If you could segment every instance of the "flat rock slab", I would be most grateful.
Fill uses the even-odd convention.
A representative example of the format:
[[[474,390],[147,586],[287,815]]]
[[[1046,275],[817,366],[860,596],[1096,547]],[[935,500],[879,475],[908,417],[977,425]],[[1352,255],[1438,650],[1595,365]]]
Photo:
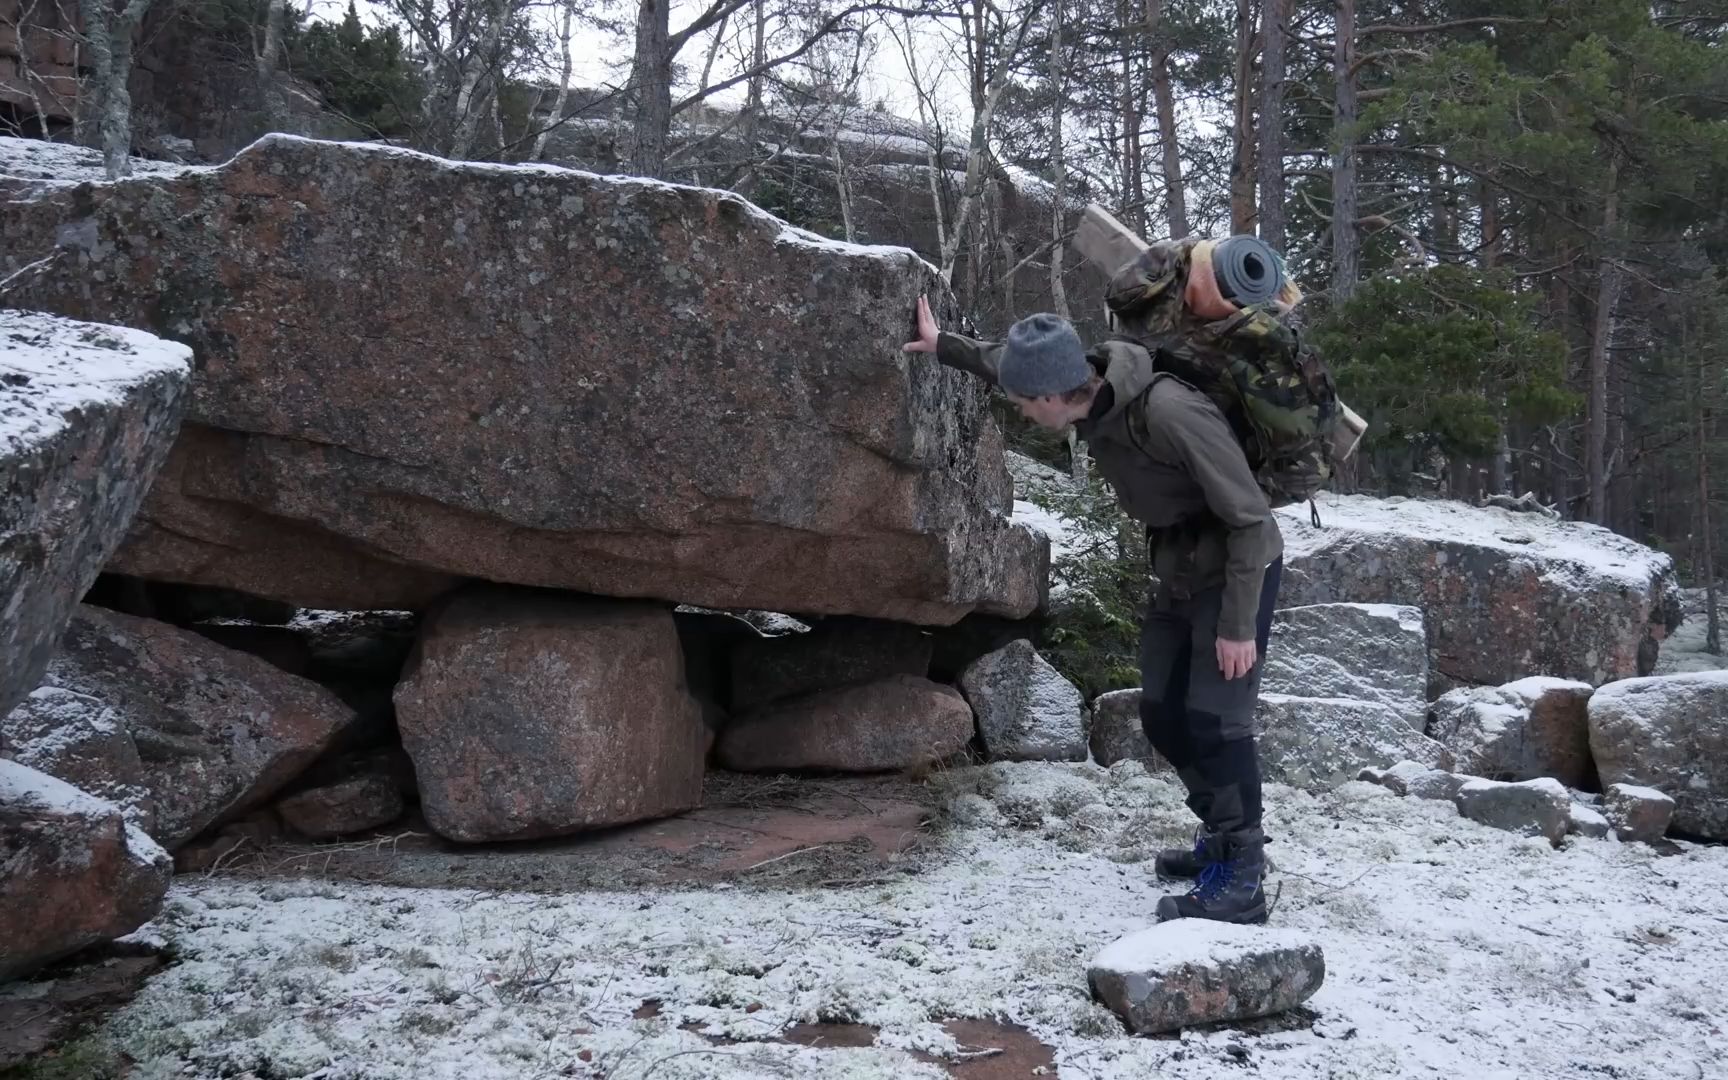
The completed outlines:
[[[715,746],[715,758],[724,767],[746,773],[807,770],[870,772],[924,767],[946,760],[966,747],[975,729],[972,710],[958,691],[919,677],[900,675],[865,684],[806,695],[734,720],[723,730]]]
[[[1392,604],[1334,603],[1284,608],[1275,613],[1262,676],[1262,691],[1296,697],[1359,700],[1385,705],[1398,713],[1413,730],[1422,731],[1426,722],[1429,673],[1425,620],[1419,608]]]
[[[1605,793],[1603,800],[1603,814],[1618,836],[1624,840],[1650,842],[1657,840],[1665,834],[1672,819],[1676,804],[1674,799],[1662,792],[1652,788],[1626,784],[1612,784]]]
[[[1123,938],[1096,954],[1087,970],[1092,993],[1121,1017],[1130,1030],[1138,1034],[1155,1034],[1193,1026],[1243,1020],[1275,1014],[1296,1007],[1317,991],[1325,979],[1325,961],[1320,945],[1297,931],[1231,925],[1203,920],[1185,919],[1162,923]]]
[[[732,608],[863,615],[942,626],[976,610],[1021,618],[1043,603],[1049,542],[1011,520],[1012,487],[982,381],[901,350],[919,294],[944,295],[936,270],[905,248],[838,244],[790,226],[732,193],[551,167],[455,162],[394,148],[267,135],[219,167],[25,192],[0,205],[0,276],[61,247],[69,256],[7,297],[8,302],[182,336],[199,354],[189,421],[113,569],[152,578],[226,586],[308,607],[423,608],[461,578]]]
[[[72,612],[122,539],[168,453],[189,397],[192,350],[142,332],[22,311],[0,311],[0,718],[37,686]]]

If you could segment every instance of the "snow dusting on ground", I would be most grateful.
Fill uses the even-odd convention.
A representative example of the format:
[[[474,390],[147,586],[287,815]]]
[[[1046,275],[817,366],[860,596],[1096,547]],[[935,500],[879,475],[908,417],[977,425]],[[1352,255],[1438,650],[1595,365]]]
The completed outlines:
[[[1683,845],[1667,856],[1648,846],[1572,838],[1563,850],[1461,820],[1449,803],[1405,799],[1358,782],[1318,798],[1278,786],[1268,792],[1279,927],[1313,935],[1325,948],[1328,980],[1302,1011],[1275,1021],[1159,1039],[1132,1037],[1086,993],[1085,963],[1106,945],[1146,925],[1161,888],[1150,876],[1149,855],[1190,828],[1176,789],[1129,761],[1106,770],[1090,765],[1002,764],[941,774],[948,808],[917,869],[846,888],[754,889],[724,887],[538,895],[367,887],[315,880],[178,879],[162,916],[140,934],[168,942],[179,956],[104,1032],[139,1063],[134,1078],[237,1076],[497,1080],[540,1077],[924,1077],[944,1074],[905,1052],[953,1053],[957,1046],[938,1021],[961,1016],[1021,1022],[1055,1049],[1060,1076],[1082,1078],[1495,1077],[1728,1077],[1728,848]],[[768,1041],[790,1023],[852,1020],[879,1028],[874,1047],[822,1049]],[[661,1001],[659,1016],[634,1017],[647,1000]]]

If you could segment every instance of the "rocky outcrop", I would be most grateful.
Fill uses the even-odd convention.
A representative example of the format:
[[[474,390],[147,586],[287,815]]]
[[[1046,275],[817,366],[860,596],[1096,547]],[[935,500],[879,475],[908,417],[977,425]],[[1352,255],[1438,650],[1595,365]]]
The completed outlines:
[[[1292,697],[1268,693],[1261,696],[1256,714],[1262,770],[1265,779],[1314,790],[1324,790],[1356,778],[1364,768],[1386,766],[1406,760],[1441,769],[1450,769],[1453,760],[1444,747],[1409,726],[1405,715],[1382,703],[1346,699]]]
[[[69,616],[117,546],[167,455],[186,405],[191,350],[140,332],[20,311],[0,311],[0,718],[37,686]],[[2,228],[8,252],[17,252],[12,231]]]
[[[1320,501],[1323,529],[1309,525],[1306,506],[1279,511],[1286,542],[1282,603],[1296,605],[1344,601],[1413,605],[1426,612],[1434,694],[1461,684],[1499,685],[1536,674],[1556,676],[1597,685],[1650,672],[1662,638],[1680,622],[1680,611],[1671,558],[1596,526],[1449,502],[1329,496]]]
[[[958,691],[921,678],[900,674],[872,683],[810,694],[737,719],[722,732],[715,747],[716,759],[724,768],[740,771],[777,771],[810,770],[868,772],[924,767],[944,761],[966,748],[975,728],[972,711]]]
[[[429,613],[394,699],[404,746],[412,759],[427,823],[443,837],[465,842],[545,837],[668,815],[699,805],[708,733],[687,687],[679,641],[671,610],[651,604],[592,600],[531,591],[488,587],[464,590]]]
[[[115,806],[13,761],[0,761],[0,897],[0,983],[85,947],[130,933],[157,914],[174,869],[167,853],[134,825],[129,824]]]
[[[283,672],[257,657],[218,646],[196,634],[153,621],[82,605],[76,613],[47,672],[44,687],[8,718],[0,718],[0,735],[9,756],[31,761],[45,771],[118,797],[151,836],[173,850],[212,825],[259,805],[293,781],[340,737],[355,715],[329,690]]]
[[[46,309],[173,331],[195,346],[200,364],[191,419],[115,567],[127,573],[228,586],[313,607],[422,607],[456,579],[471,578],[723,607],[859,614],[927,624],[951,624],[972,610],[1021,617],[1041,604],[1047,544],[1009,521],[1011,491],[1000,439],[976,379],[900,350],[916,296],[940,294],[933,269],[906,250],[834,244],[787,226],[730,193],[540,167],[457,164],[398,150],[268,136],[219,168],[38,192],[0,205],[3,271],[62,246],[69,254],[14,299]]]
[[[1034,761],[1086,761],[1088,751],[1086,704],[1079,690],[1038,654],[1030,641],[1021,639],[978,659],[962,673],[959,682],[961,692],[972,707],[987,757],[993,760]]]
[[[1283,1012],[1299,1005],[1319,989],[1325,978],[1325,959],[1319,945],[1297,931],[1248,927],[1195,919],[1162,923],[1123,938],[1098,953],[1088,966],[1088,981],[1094,995],[1121,1017],[1130,1031],[1137,1034],[1156,1034],[1193,1026],[1243,1020]]]
[[[1682,832],[1718,840],[1728,840],[1728,670],[1625,680],[1597,690],[1589,705],[1590,744],[1602,783],[1651,787],[1671,794],[1676,803],[1671,827]]]
[[[1586,683],[1534,676],[1499,687],[1469,687],[1447,692],[1433,703],[1429,734],[1453,751],[1459,770],[1491,779],[1514,781],[1554,777],[1570,788],[1594,790],[1599,782],[1589,746],[1588,705],[1594,689]]]
[[[1335,603],[1286,608],[1276,612],[1262,673],[1262,691],[1294,697],[1348,699],[1385,705],[1401,716],[1409,727],[1420,732],[1425,727],[1428,674],[1427,642],[1422,611],[1415,608],[1390,604]]]

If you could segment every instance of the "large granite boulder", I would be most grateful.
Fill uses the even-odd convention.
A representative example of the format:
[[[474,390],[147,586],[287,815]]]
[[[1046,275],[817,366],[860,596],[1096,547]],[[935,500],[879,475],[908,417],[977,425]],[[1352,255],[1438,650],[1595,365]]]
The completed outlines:
[[[1262,675],[1262,691],[1296,697],[1356,700],[1381,704],[1397,712],[1414,731],[1424,729],[1427,712],[1428,657],[1424,617],[1417,608],[1390,604],[1335,603],[1286,608],[1276,612]]]
[[[412,757],[426,822],[443,837],[468,842],[545,837],[668,815],[699,806],[709,735],[686,681],[677,629],[670,609],[646,603],[596,600],[531,591],[489,587],[464,590],[430,612],[395,698],[404,747]]]
[[[623,596],[948,625],[974,610],[1020,618],[1042,604],[1048,542],[1009,520],[1013,493],[979,381],[902,350],[919,294],[943,295],[935,270],[908,250],[836,244],[792,228],[731,193],[552,168],[455,163],[397,149],[268,136],[218,168],[21,193],[0,205],[0,274],[62,247],[68,257],[17,290],[12,302],[174,333],[197,349],[199,368],[188,424],[114,568],[141,576],[222,585],[313,607],[421,608],[461,577]]]
[[[111,805],[56,779],[12,761],[0,760],[0,928],[0,983],[82,948],[130,933],[157,914],[174,870],[169,855]]]
[[[192,355],[188,348],[136,331],[22,311],[0,310],[0,718],[37,686],[69,616],[122,539],[168,452],[186,404]],[[7,253],[17,252],[11,231],[1,228]]]
[[[1598,689],[1589,704],[1589,735],[1591,748],[1603,785],[1624,784],[1658,789],[1675,799],[1671,828],[1697,836],[1728,841],[1728,670],[1624,680]]]
[[[1453,751],[1458,769],[1470,774],[1502,781],[1522,781],[1551,776],[1570,788],[1595,789],[1599,781],[1589,746],[1588,705],[1594,689],[1587,683],[1533,676],[1499,687],[1464,687],[1446,693],[1433,703],[1429,734]]]
[[[313,682],[286,673],[255,656],[219,646],[197,634],[162,623],[80,605],[60,642],[60,652],[50,661],[43,685],[0,723],[0,753],[116,800],[135,822],[166,848],[177,848],[207,828],[259,806],[292,782],[342,736],[356,716],[335,694]]]
[[[1312,528],[1306,505],[1279,511],[1286,544],[1282,604],[1295,605],[1347,602],[1406,604],[1426,613],[1434,695],[1461,684],[1499,685],[1532,675],[1550,675],[1596,684],[1649,673],[1654,665],[1662,638],[1680,622],[1679,597],[1671,557],[1593,525],[1552,521],[1539,515],[1439,501],[1380,499],[1352,495],[1324,497],[1319,505],[1324,527]]]

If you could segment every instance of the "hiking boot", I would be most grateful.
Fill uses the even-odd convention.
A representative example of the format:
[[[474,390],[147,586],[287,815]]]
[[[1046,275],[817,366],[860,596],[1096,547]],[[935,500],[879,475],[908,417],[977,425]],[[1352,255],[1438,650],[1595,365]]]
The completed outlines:
[[[1161,879],[1196,879],[1212,860],[1211,851],[1216,835],[1203,827],[1197,831],[1195,840],[1191,848],[1165,848],[1156,856],[1154,868],[1156,876]]]
[[[1264,923],[1268,915],[1262,880],[1265,870],[1263,833],[1256,829],[1227,833],[1220,839],[1216,858],[1199,872],[1194,889],[1184,895],[1163,896],[1157,904],[1156,917],[1161,922],[1184,918],[1200,918],[1233,923]]]

